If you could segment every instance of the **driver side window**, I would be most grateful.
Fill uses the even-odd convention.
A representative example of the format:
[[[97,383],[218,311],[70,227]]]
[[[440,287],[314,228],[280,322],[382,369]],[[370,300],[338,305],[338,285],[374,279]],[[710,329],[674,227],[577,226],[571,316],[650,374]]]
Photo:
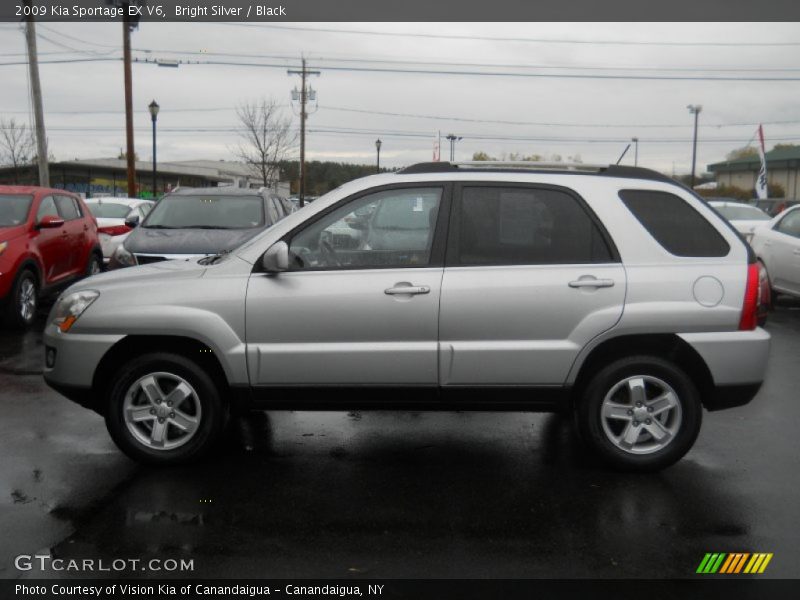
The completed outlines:
[[[777,230],[783,233],[796,237],[800,237],[800,209],[797,209],[786,215],[779,223],[777,227]]]
[[[60,217],[53,197],[49,196],[42,200],[37,211],[36,222],[39,223],[44,216],[51,216]]]
[[[361,268],[398,268],[427,266],[430,262],[431,251],[442,194],[441,188],[407,188],[383,191],[360,197],[334,210],[294,236],[289,243],[291,270],[319,270]]]

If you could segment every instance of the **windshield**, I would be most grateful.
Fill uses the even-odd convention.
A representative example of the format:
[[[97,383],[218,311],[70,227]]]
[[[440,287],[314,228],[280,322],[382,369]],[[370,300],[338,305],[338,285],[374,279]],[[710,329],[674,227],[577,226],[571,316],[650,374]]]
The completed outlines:
[[[123,204],[115,203],[87,203],[87,206],[94,217],[99,218],[117,218],[124,219],[131,210],[131,207]]]
[[[725,206],[715,206],[716,210],[724,217],[729,220],[770,220],[771,217],[758,208],[753,206],[735,205],[729,205]]]
[[[0,194],[0,227],[12,227],[17,226],[26,222],[32,200],[32,196],[28,195],[14,195]]]
[[[216,229],[244,229],[264,226],[264,209],[261,196],[176,195],[167,197],[159,201],[149,214],[143,224],[144,228],[193,228]]]

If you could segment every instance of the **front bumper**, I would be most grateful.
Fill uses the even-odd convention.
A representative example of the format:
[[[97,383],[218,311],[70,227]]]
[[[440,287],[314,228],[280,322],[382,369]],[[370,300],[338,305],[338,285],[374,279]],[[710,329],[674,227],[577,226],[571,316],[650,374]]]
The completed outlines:
[[[92,385],[98,365],[109,350],[125,336],[119,335],[68,333],[61,333],[55,325],[49,324],[44,331],[44,340],[46,360],[43,374],[46,383],[61,394],[82,405],[97,410],[96,401],[92,396]]]

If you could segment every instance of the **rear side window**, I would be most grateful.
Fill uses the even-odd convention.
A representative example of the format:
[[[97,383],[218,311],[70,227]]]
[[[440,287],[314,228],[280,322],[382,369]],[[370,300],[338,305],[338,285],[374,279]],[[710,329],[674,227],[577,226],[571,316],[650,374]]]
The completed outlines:
[[[730,251],[730,246],[717,230],[699,213],[679,196],[666,192],[646,190],[622,190],[619,194],[622,201],[649,233],[662,247],[673,255],[685,257],[725,257]]]
[[[498,265],[583,264],[615,262],[611,251],[600,230],[574,196],[559,190],[522,187],[470,186],[463,189],[456,230],[458,236],[456,256],[449,263],[464,265]]]
[[[67,221],[80,218],[81,214],[74,199],[67,196],[56,196],[55,198],[59,213],[64,220]]]

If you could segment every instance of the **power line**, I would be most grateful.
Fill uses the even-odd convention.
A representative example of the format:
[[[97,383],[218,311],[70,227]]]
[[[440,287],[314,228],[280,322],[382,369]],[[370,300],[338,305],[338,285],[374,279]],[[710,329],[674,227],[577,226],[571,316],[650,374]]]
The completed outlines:
[[[645,128],[652,129],[691,128],[692,124],[615,123],[556,122],[536,121],[523,121],[492,119],[482,119],[465,117],[357,109],[348,107],[319,105],[321,110],[326,110],[381,116],[460,122],[550,127],[581,128],[631,128],[640,129]],[[753,127],[759,125],[800,125],[800,120],[779,120],[771,121],[763,120],[756,122],[719,123],[701,123],[699,128],[714,129],[726,127]],[[47,111],[51,115],[66,115],[88,117],[94,117],[100,115],[110,115],[117,116],[125,113],[121,110],[104,110],[87,109],[67,111]],[[227,107],[169,107],[169,113],[197,113],[235,111],[237,107],[229,106]],[[6,114],[28,114],[28,110],[5,110]],[[279,104],[280,108],[288,108],[288,104]],[[143,109],[136,112],[146,113]]]
[[[327,28],[320,28],[262,24],[230,23],[214,23],[221,25],[271,29],[293,31],[306,31],[318,33],[350,34],[389,37],[400,37],[473,41],[477,40],[499,42],[534,43],[610,45],[633,46],[701,47],[783,47],[800,46],[800,42],[750,42],[746,41],[728,42],[693,41],[683,42],[656,41],[618,40],[547,38],[502,37],[467,35],[377,31]]]

